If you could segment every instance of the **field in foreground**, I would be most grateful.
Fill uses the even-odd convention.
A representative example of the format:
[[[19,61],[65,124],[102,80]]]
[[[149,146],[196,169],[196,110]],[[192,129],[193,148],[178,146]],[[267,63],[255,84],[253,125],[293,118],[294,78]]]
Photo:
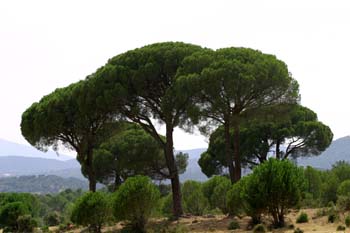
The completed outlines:
[[[232,230],[228,230],[228,227],[233,218],[228,217],[223,215],[218,215],[216,216],[203,216],[199,217],[195,216],[191,216],[182,218],[178,221],[170,222],[166,220],[156,219],[152,219],[149,224],[149,233],[183,233],[187,232],[202,233],[212,232],[217,233],[247,232],[253,232],[249,227],[249,217],[235,218],[239,223],[241,229]],[[286,218],[286,227],[279,229],[271,229],[267,231],[269,232],[293,233],[296,228],[300,228],[305,233],[309,232],[320,233],[345,232],[350,232],[350,228],[348,228],[344,231],[337,231],[337,227],[340,225],[345,226],[344,221],[344,215],[340,215],[340,219],[333,223],[328,223],[328,217],[326,216],[316,217],[318,209],[304,209],[300,211],[291,211]],[[301,211],[307,213],[309,217],[309,221],[306,223],[296,223],[296,219]],[[120,232],[123,226],[124,225],[119,223],[117,225],[103,228],[103,232]],[[76,229],[67,232],[77,233],[85,230],[82,229]],[[266,218],[264,222],[267,227],[270,223],[270,219]],[[290,225],[294,225],[294,228],[290,228]],[[53,227],[51,230],[55,230]]]

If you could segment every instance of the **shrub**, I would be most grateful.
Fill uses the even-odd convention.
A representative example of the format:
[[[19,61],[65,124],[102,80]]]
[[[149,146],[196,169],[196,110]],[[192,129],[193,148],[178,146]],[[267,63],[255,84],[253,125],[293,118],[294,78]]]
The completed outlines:
[[[348,227],[350,227],[350,216],[348,216],[350,215],[346,216],[345,221],[345,225]]]
[[[337,198],[337,207],[340,211],[341,210],[345,211],[350,210],[350,195],[344,196],[346,195],[338,195]]]
[[[342,225],[339,225],[336,230],[338,231],[342,231],[346,230],[346,227]]]
[[[8,229],[10,231],[17,231],[18,229],[17,219],[21,216],[29,214],[29,211],[27,207],[21,202],[13,202],[5,204],[1,209],[0,212],[0,227]]]
[[[232,220],[234,221],[231,221],[228,227],[228,230],[232,230],[239,229],[240,228],[239,224],[236,220]]]
[[[287,160],[282,160],[271,159],[258,166],[257,166],[247,180],[246,184],[243,187],[243,199],[252,207],[256,210],[264,211],[270,214],[273,218],[274,225],[278,227],[284,226],[284,216],[288,210],[290,208],[294,206],[299,202],[304,185],[304,179],[302,170]]]
[[[231,181],[227,178],[223,176],[214,176],[202,184],[202,188],[204,196],[208,199],[210,206],[211,209],[220,208],[223,213],[227,213],[227,206],[226,195],[227,191],[231,188]]]
[[[18,232],[33,232],[35,227],[39,226],[38,225],[37,221],[34,219],[33,219],[31,215],[22,215],[24,216],[19,216],[17,220],[18,230]]]
[[[171,193],[166,196],[162,198],[161,197],[160,203],[161,207],[161,212],[164,216],[169,217],[171,217],[173,214],[173,204],[172,195]]]
[[[48,226],[55,226],[59,225],[62,221],[62,219],[60,215],[55,211],[54,211],[50,213],[49,213],[45,216],[43,220],[44,220],[44,223]]]
[[[333,223],[339,219],[339,217],[337,213],[330,213],[328,216],[328,221],[329,223]]]
[[[249,178],[249,176],[244,176],[246,177],[242,177],[239,181],[235,183],[227,193],[226,196],[229,214],[233,216],[237,216],[245,212],[247,215],[252,217],[257,215],[260,216],[258,209],[256,209],[252,206],[249,205],[249,203],[246,203],[243,197],[243,189],[245,185],[245,184]],[[258,222],[254,222],[255,225]]]
[[[127,179],[119,188],[115,194],[113,202],[114,216],[119,220],[129,220],[131,224],[132,231],[136,233],[137,232],[145,232],[145,226],[160,197],[159,191],[149,178],[144,176],[136,176]]]
[[[256,225],[253,229],[253,232],[256,233],[263,233],[267,232],[267,231],[266,227],[262,224],[260,224]]]
[[[304,231],[299,228],[298,228],[294,230],[294,233],[304,233],[302,232]]]
[[[226,196],[227,192],[231,189],[232,185],[230,180],[226,178],[224,178],[214,189],[212,196],[210,198],[210,204],[211,202],[214,207],[213,209],[216,208],[218,208],[225,214],[229,213],[229,209]]]
[[[308,215],[304,212],[302,212],[298,217],[296,220],[297,223],[304,223],[308,222]]]
[[[72,222],[81,225],[85,226],[89,226],[89,228],[95,232],[101,232],[101,228],[103,224],[110,220],[111,210],[109,200],[107,194],[100,192],[87,192],[80,198],[76,202],[73,208],[71,218]]]
[[[350,180],[346,180],[342,182],[339,186],[337,190],[337,195],[342,195],[346,196],[350,194]]]
[[[209,205],[208,199],[205,197],[202,191],[201,183],[200,182],[188,180],[183,184],[182,191],[182,198],[185,212],[188,213],[195,215],[203,215],[206,209],[208,209]]]

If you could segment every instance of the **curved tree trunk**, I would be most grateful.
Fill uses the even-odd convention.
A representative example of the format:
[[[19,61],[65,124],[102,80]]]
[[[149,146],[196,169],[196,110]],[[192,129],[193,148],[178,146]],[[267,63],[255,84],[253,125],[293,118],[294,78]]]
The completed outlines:
[[[173,128],[170,124],[166,124],[166,137],[165,154],[167,165],[170,175],[173,198],[173,213],[176,218],[180,217],[183,213],[181,197],[181,189],[178,171],[175,160],[173,146]]]

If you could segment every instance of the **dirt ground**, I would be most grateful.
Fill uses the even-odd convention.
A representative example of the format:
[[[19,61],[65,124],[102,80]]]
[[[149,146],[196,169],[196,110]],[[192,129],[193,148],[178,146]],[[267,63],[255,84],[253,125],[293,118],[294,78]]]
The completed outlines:
[[[184,217],[177,221],[171,222],[164,219],[151,219],[149,226],[149,233],[163,233],[162,229],[166,228],[171,229],[178,228],[178,231],[173,230],[172,233],[183,233],[187,232],[200,233],[235,233],[252,232],[252,230],[248,230],[250,218],[248,217],[238,218],[234,218],[240,224],[240,229],[234,230],[228,230],[229,223],[234,219],[223,215],[217,215],[215,216],[205,216],[201,217],[193,216]],[[334,223],[328,223],[328,216],[317,217],[317,209],[304,209],[299,211],[291,211],[286,217],[286,227],[281,229],[273,229],[267,232],[284,233],[293,233],[296,228],[300,228],[305,233],[311,232],[314,233],[321,233],[346,232],[350,233],[350,228],[348,228],[344,231],[338,231],[336,230],[339,225],[345,226],[344,221],[344,214],[340,214],[339,220]],[[106,227],[103,228],[103,232],[119,232],[119,230],[123,228],[123,224],[118,223],[117,225]],[[300,212],[303,212],[307,213],[309,219],[308,223],[296,223],[296,219]],[[268,218],[264,218],[264,224],[268,226],[272,220]],[[82,228],[68,231],[74,233],[84,232]],[[54,227],[49,229],[54,232],[58,229]],[[294,225],[294,228],[289,228],[290,225]]]
[[[149,226],[151,228],[150,232],[153,233],[163,232],[159,229],[164,228],[174,229],[176,226],[185,230],[180,232],[207,233],[215,233],[252,232],[252,230],[248,230],[250,218],[249,217],[235,218],[238,222],[240,226],[240,229],[234,230],[228,230],[229,223],[234,219],[223,215],[219,216],[209,216],[199,217],[193,216],[182,218],[178,221],[173,222],[169,222],[165,220],[155,219],[151,220]],[[328,216],[324,216],[318,217],[317,214],[318,209],[305,209],[298,211],[291,211],[286,217],[286,227],[282,229],[273,229],[267,232],[286,233],[293,233],[296,228],[300,228],[305,233],[311,232],[314,233],[350,232],[350,228],[348,228],[344,231],[338,231],[336,230],[339,225],[345,226],[344,219],[345,219],[344,214],[340,214],[340,219],[334,223],[328,223]],[[307,213],[309,219],[308,223],[296,223],[296,219],[300,212],[304,212]],[[121,229],[123,225],[119,225],[105,228],[103,232],[116,232],[117,229]],[[264,225],[271,225],[271,219],[268,218],[264,218]],[[288,228],[293,224],[295,228]]]

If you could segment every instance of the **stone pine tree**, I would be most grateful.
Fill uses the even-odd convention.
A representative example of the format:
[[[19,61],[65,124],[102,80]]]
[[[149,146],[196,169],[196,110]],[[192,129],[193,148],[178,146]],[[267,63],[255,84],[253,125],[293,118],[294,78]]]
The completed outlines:
[[[272,55],[265,54],[259,51],[246,48],[225,48],[214,51],[207,50],[196,53],[185,59],[183,68],[181,70],[181,76],[191,77],[192,83],[195,83],[199,94],[197,103],[201,109],[201,117],[205,126],[216,124],[223,125],[225,138],[225,158],[228,165],[230,177],[233,182],[239,180],[241,176],[241,167],[239,142],[240,126],[243,119],[242,114],[246,117],[248,112],[279,103],[294,103],[299,100],[298,87],[297,82],[293,79],[288,71],[286,64]],[[230,145],[230,130],[232,128],[234,133],[233,142],[234,145],[232,153]]]
[[[133,123],[128,123],[125,128],[101,144],[94,152],[93,164],[96,172],[96,177],[99,182],[109,186],[113,191],[118,187],[129,177],[137,175],[142,175],[150,177],[153,180],[162,180],[170,178],[164,155],[164,151],[154,138],[148,134],[138,125]],[[184,153],[178,153],[175,158],[179,173],[182,174],[186,170],[188,155]]]
[[[256,165],[267,160],[269,154],[280,160],[286,159],[290,157],[313,156],[318,155],[326,149],[331,144],[333,136],[331,129],[317,119],[317,115],[311,110],[305,107],[298,105],[289,105],[287,106],[275,106],[269,109],[272,113],[272,117],[266,117],[268,113],[264,112],[265,117],[253,119],[242,126],[240,133],[241,161],[246,165]],[[221,174],[226,166],[225,155],[223,148],[225,139],[222,125],[212,133],[210,137],[208,150],[202,154],[199,163],[203,171],[207,176],[211,176],[215,174]],[[282,117],[278,118],[274,112],[283,107],[286,110]],[[231,149],[234,147],[231,138]],[[233,139],[233,133],[231,130],[230,135]],[[280,149],[283,145],[284,150]]]
[[[175,127],[183,125],[189,119],[187,114],[190,112],[192,98],[189,91],[185,90],[177,78],[178,69],[181,67],[183,59],[197,51],[199,51],[203,48],[194,45],[177,42],[164,42],[150,45],[124,53],[112,58],[104,67],[105,73],[104,77],[99,79],[101,84],[106,87],[101,95],[110,97],[110,105],[122,102],[122,108],[118,109],[130,120],[138,124],[160,144],[164,151],[166,164],[169,171],[173,195],[173,207],[174,216],[180,216],[183,212],[181,202],[181,197],[179,175],[175,160],[173,144],[173,131]],[[165,139],[156,131],[157,123],[165,125]]]
[[[118,123],[115,123],[116,114],[109,114],[110,110],[104,102],[103,98],[97,96],[98,92],[94,79],[90,77],[86,81],[82,81],[70,85],[64,88],[59,88],[50,94],[43,97],[40,101],[33,104],[23,113],[22,117],[21,128],[22,134],[29,143],[39,149],[45,151],[50,147],[57,151],[61,145],[77,152],[77,158],[81,164],[85,167],[88,175],[90,191],[96,191],[96,178],[92,163],[93,159],[93,149],[103,141],[116,130],[118,130]],[[98,75],[97,71],[94,75]]]

